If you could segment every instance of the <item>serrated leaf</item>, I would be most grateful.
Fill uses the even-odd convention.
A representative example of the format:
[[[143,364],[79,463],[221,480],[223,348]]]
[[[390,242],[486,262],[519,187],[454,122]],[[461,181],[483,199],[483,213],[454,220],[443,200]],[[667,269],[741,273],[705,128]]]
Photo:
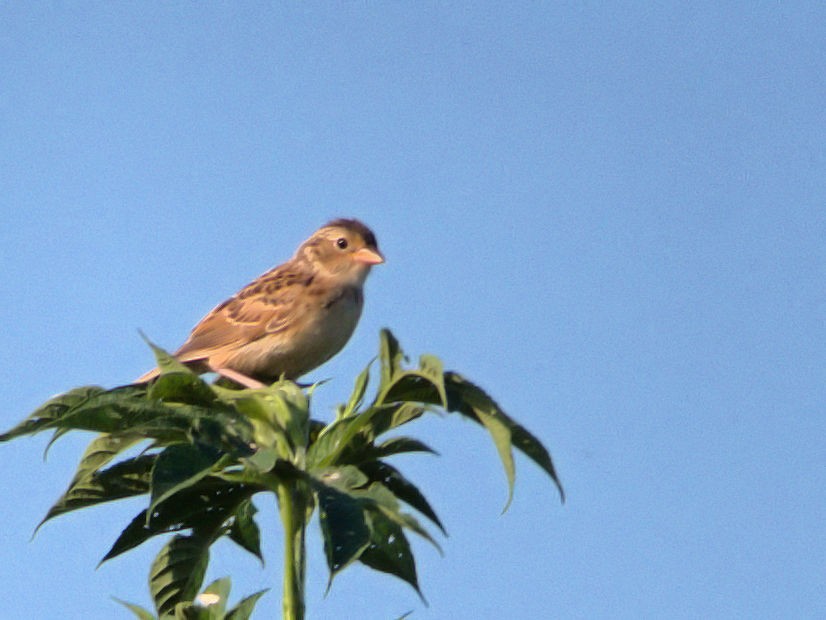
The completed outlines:
[[[167,402],[175,402],[203,406],[209,406],[216,402],[217,396],[207,383],[188,369],[162,373],[149,387],[148,398]]]
[[[380,434],[419,417],[425,410],[425,406],[409,403],[373,406],[355,415],[340,419],[323,429],[316,441],[311,444],[307,454],[307,463],[309,468],[323,468],[348,463],[359,463],[382,456],[382,452],[370,444]],[[402,448],[406,440],[399,440],[398,447]],[[418,444],[427,451],[432,451],[423,444]],[[394,444],[390,443],[387,449],[392,451]],[[413,450],[413,442],[406,445]]]
[[[373,439],[391,430],[418,418],[427,410],[427,407],[417,403],[405,402],[381,407],[376,407],[376,411],[370,421],[370,425],[364,432],[369,439]]]
[[[197,535],[188,536],[176,535],[162,549],[151,565],[149,581],[150,591],[159,615],[174,612],[177,603],[192,601],[200,588],[207,568],[211,540]]]
[[[379,482],[392,492],[399,500],[403,501],[430,519],[446,536],[446,530],[438,517],[423,494],[394,467],[381,461],[371,461],[358,466],[366,475],[371,482]]]
[[[319,509],[319,521],[324,542],[325,555],[330,573],[330,584],[336,574],[356,559],[369,543],[370,534],[360,501],[343,492],[319,482],[314,489]]]
[[[290,381],[283,381],[270,387],[272,407],[279,426],[285,430],[293,448],[306,448],[308,440],[309,428],[309,402],[306,394],[294,383]]]
[[[73,408],[50,423],[51,427],[107,433],[129,431],[138,426],[170,414],[169,409],[161,403],[147,401],[141,394],[139,398],[132,394],[124,395],[119,388],[93,396],[83,403]]]
[[[98,470],[109,462],[120,453],[144,439],[141,435],[133,433],[122,433],[118,434],[107,434],[99,436],[89,444],[81,459],[72,482],[85,477]]]
[[[57,420],[63,417],[68,412],[88,401],[89,399],[106,391],[98,386],[83,386],[59,395],[49,400],[33,412],[19,424],[0,435],[0,442],[6,441],[29,434],[33,434],[51,426]]]
[[[146,510],[141,511],[122,532],[100,563],[101,564],[141,544],[150,538],[162,534],[188,529],[197,530],[203,537],[213,537],[218,534],[226,521],[231,518],[240,503],[263,488],[225,481],[214,477],[207,477],[157,506],[148,520]]]
[[[323,430],[315,442],[311,444],[307,452],[307,463],[309,467],[326,467],[338,464],[345,460],[342,455],[346,453],[351,453],[367,445],[364,441],[358,442],[357,438],[359,431],[367,425],[377,409],[371,408],[354,416],[337,420]]]
[[[496,442],[498,437],[497,449],[501,457],[505,448],[504,439],[508,436],[507,443],[513,445],[540,466],[549,476],[556,486],[563,501],[565,497],[563,488],[558,477],[547,449],[528,431],[509,417],[493,399],[482,389],[455,372],[445,372],[445,380],[449,403],[448,411],[456,411],[476,422],[485,425]],[[507,474],[507,455],[503,459]],[[507,451],[512,464],[512,456],[508,447]],[[509,493],[509,499],[512,493],[512,489]]]
[[[55,429],[55,438],[70,430],[85,430],[113,434],[133,433],[165,443],[185,441],[191,435],[200,433],[210,437],[212,441],[223,441],[240,449],[251,434],[249,423],[226,405],[217,401],[205,406],[182,403],[164,403],[157,399],[148,398],[146,385],[130,385],[107,390],[95,387],[79,388],[49,401],[23,422],[2,437],[6,439],[47,429]],[[194,396],[188,400],[200,400]]]
[[[379,398],[379,403],[410,402],[430,404],[445,408],[447,401],[442,376],[436,378],[418,371],[408,370],[410,371],[399,372],[394,378],[392,382],[386,385]]]
[[[401,511],[399,503],[395,495],[381,483],[375,482],[365,489],[354,491],[353,495],[369,500],[365,505],[366,508],[373,511],[377,508],[388,518],[400,526],[410,529],[433,544],[440,553],[442,553],[441,547],[429,533],[418,522],[414,517]]]
[[[221,390],[222,398],[232,403],[236,410],[250,421],[253,428],[254,443],[260,448],[275,448],[281,458],[290,458],[292,451],[286,430],[278,423],[271,397],[261,390],[257,391],[245,390]]]
[[[416,452],[425,452],[437,455],[437,452],[422,442],[416,439],[407,437],[394,437],[374,447],[371,456],[378,458],[384,458],[396,454]]]
[[[443,365],[440,359],[433,355],[425,354],[420,356],[419,369],[399,372],[393,378],[392,387],[386,386],[382,402],[391,402],[395,400],[426,403],[436,405],[443,408],[447,406],[447,397],[444,382],[444,376]]]
[[[254,453],[254,440],[252,423],[238,412],[233,410],[223,412],[217,404],[206,410],[194,409],[186,411],[190,416],[188,440],[211,446],[237,458],[248,456]]]
[[[88,472],[72,481],[69,487],[51,508],[37,527],[38,530],[46,521],[65,513],[98,504],[147,493],[149,489],[150,474],[156,455],[142,455],[118,463],[102,471]]]
[[[380,331],[380,350],[379,357],[381,382],[379,388],[380,392],[384,390],[386,386],[390,384],[397,373],[401,371],[402,363],[404,356],[397,340],[390,330],[385,328]]]
[[[151,484],[151,499],[149,509],[150,513],[162,502],[184,489],[193,485],[210,474],[222,458],[222,453],[210,447],[199,444],[180,444],[167,447],[158,456],[152,471]]]
[[[282,458],[290,458],[292,447],[306,446],[310,426],[308,397],[297,384],[286,379],[263,388],[254,390],[230,390],[222,388],[215,388],[222,400],[233,405],[239,412],[250,419],[255,427],[255,441],[259,446],[278,447]]]
[[[252,613],[257,602],[261,597],[269,591],[269,588],[257,592],[243,599],[233,608],[226,615],[225,620],[250,620]]]
[[[347,417],[355,413],[362,403],[364,398],[369,381],[371,362],[358,376],[354,385],[353,391],[346,405],[341,413],[341,417]]]
[[[190,369],[166,351],[156,345],[141,331],[139,331],[142,338],[152,350],[156,360],[156,364],[159,370],[162,374],[171,372],[182,373],[188,373],[193,374]]]
[[[394,575],[411,585],[426,604],[418,584],[414,558],[407,540],[400,526],[378,511],[371,511],[369,515],[370,525],[370,540],[368,545],[360,555],[359,561],[376,570]]]
[[[235,511],[233,523],[228,534],[229,538],[241,547],[257,557],[263,565],[264,559],[261,551],[260,542],[260,530],[254,518],[257,509],[250,499],[241,502]]]
[[[355,417],[348,417],[339,419],[320,429],[315,439],[308,447],[306,458],[307,465],[310,467],[319,466],[329,460],[331,465],[334,458],[333,454],[339,450],[342,440],[347,428],[351,425],[355,423]]]
[[[326,485],[347,492],[354,490],[367,484],[368,480],[365,474],[357,467],[350,465],[334,467],[314,472],[317,479],[321,481]]]

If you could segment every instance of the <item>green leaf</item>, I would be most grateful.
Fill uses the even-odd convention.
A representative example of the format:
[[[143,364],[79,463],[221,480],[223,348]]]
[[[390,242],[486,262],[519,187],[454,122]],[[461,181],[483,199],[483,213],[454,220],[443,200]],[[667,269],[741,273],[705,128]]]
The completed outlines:
[[[220,534],[224,523],[231,518],[239,504],[263,488],[255,486],[229,482],[210,476],[176,494],[168,500],[158,505],[148,520],[146,510],[141,511],[123,531],[99,564],[101,564],[141,544],[153,536],[188,529],[195,530],[205,537],[214,537]]]
[[[275,402],[278,398],[272,394],[265,393],[266,387],[259,390],[236,390],[220,389],[219,393],[223,399],[231,403],[240,414],[248,419],[252,426],[254,443],[260,448],[275,448],[280,458],[288,459],[293,455],[293,450],[287,430],[280,424]],[[282,401],[282,408],[286,407]]]
[[[75,408],[82,405],[90,399],[106,391],[98,386],[85,386],[68,391],[49,400],[33,412],[20,423],[8,431],[0,435],[0,442],[7,441],[24,435],[36,433],[46,428],[51,428],[55,421],[60,419]]]
[[[309,401],[304,392],[294,383],[290,381],[283,381],[268,388],[272,394],[271,399],[276,419],[280,427],[285,430],[293,448],[306,448],[308,442],[309,428]]]
[[[395,468],[388,464],[381,461],[373,461],[360,464],[359,468],[368,478],[372,482],[379,482],[392,492],[399,500],[403,501],[427,517],[446,535],[446,530],[424,495]]]
[[[430,404],[445,408],[447,402],[443,383],[441,379],[437,382],[431,377],[420,372],[411,370],[398,373],[391,384],[386,385],[378,400],[380,404],[399,402],[412,402]]]
[[[163,373],[149,386],[148,398],[166,402],[175,402],[203,406],[209,406],[216,402],[217,396],[207,383],[184,366],[184,370],[177,370]]]
[[[362,403],[369,381],[371,362],[359,375],[356,380],[353,391],[346,405],[341,413],[340,417],[347,417],[355,413]]]
[[[401,511],[399,503],[393,493],[381,483],[375,482],[365,489],[354,491],[353,495],[366,499],[365,507],[370,510],[375,510],[377,506],[384,515],[400,526],[410,529],[415,532],[435,546],[441,554],[441,548],[435,540],[418,522],[414,517]]]
[[[176,604],[171,615],[163,615],[160,620],[221,620],[221,616],[214,610],[210,607],[206,607],[202,606],[197,603],[187,601]]]
[[[162,549],[154,561],[150,570],[149,585],[157,612],[161,615],[173,612],[178,603],[192,601],[200,588],[206,571],[209,557],[209,548],[212,541],[207,538],[195,535],[190,536],[176,535]]]
[[[508,482],[508,505],[514,492],[514,446],[539,465],[563,493],[549,453],[536,437],[506,415],[484,391],[455,373],[445,372],[438,357],[421,355],[417,369],[404,369],[408,361],[390,330],[380,333],[379,382],[372,405],[363,408],[370,377],[370,364],[357,378],[347,404],[339,407],[336,421],[328,425],[308,417],[312,392],[286,380],[258,390],[232,390],[209,384],[166,353],[153,345],[162,374],[150,384],[125,386],[109,390],[90,385],[53,398],[0,438],[0,442],[48,429],[53,431],[52,442],[70,430],[91,430],[105,433],[89,445],[66,492],[43,520],[71,510],[148,491],[149,505],[125,528],[101,562],[118,555],[159,534],[174,534],[153,563],[149,583],[160,616],[204,620],[217,620],[225,615],[230,581],[220,580],[211,585],[220,601],[203,607],[194,598],[206,572],[210,546],[224,535],[263,561],[252,495],[277,488],[285,507],[298,497],[297,509],[285,514],[291,528],[304,525],[317,504],[330,580],[354,561],[401,578],[421,594],[406,530],[412,530],[438,546],[407,508],[420,512],[444,532],[441,522],[420,490],[382,459],[397,454],[434,451],[424,443],[411,437],[377,438],[431,411],[453,410],[485,427],[495,444]],[[248,619],[263,591],[242,600],[225,618]],[[147,439],[150,451],[108,466],[120,453]],[[149,612],[122,602],[142,620]]]
[[[126,430],[154,439],[157,445],[170,445],[178,443],[190,443],[194,441],[211,446],[225,452],[240,456],[251,454],[252,428],[250,422],[239,413],[225,408],[217,403],[210,407],[172,403],[167,406],[162,415],[140,422]]]
[[[196,597],[196,604],[200,604],[209,607],[210,611],[219,618],[223,618],[231,589],[231,580],[228,576],[214,581],[204,589],[203,593]],[[211,595],[212,598],[217,597],[217,601],[204,605],[204,600],[211,600],[203,595]]]
[[[366,475],[360,471],[357,467],[350,465],[333,467],[315,472],[316,478],[324,483],[324,484],[346,492],[365,486],[368,482]]]
[[[103,434],[90,443],[81,459],[75,474],[67,490],[57,504],[63,503],[75,487],[81,487],[91,483],[96,486],[90,479],[93,473],[112,460],[116,455],[132,446],[143,439],[141,435],[133,433]],[[74,495],[76,500],[84,494],[75,491]],[[55,433],[55,438],[51,439],[50,446],[60,433]],[[119,499],[123,495],[117,495],[111,499]],[[39,528],[46,519],[37,527]],[[104,492],[100,488],[100,493]]]
[[[441,392],[443,403],[447,401],[443,383],[444,381],[444,371],[442,362],[438,357],[428,354],[422,354],[419,359],[419,372],[430,379],[433,384],[441,387]]]
[[[148,493],[150,474],[156,455],[142,455],[118,463],[104,470],[96,472],[86,472],[73,480],[69,487],[51,508],[37,527],[39,529],[46,521],[68,512],[110,501]]]
[[[396,454],[416,452],[424,452],[436,455],[437,452],[419,440],[407,437],[394,437],[374,447],[371,454],[377,458],[382,458]]]
[[[426,403],[436,405],[443,408],[447,406],[447,397],[444,382],[444,374],[442,362],[436,356],[424,354],[420,356],[420,365],[418,370],[410,370],[396,373],[391,386],[384,386],[385,392],[381,402],[405,401]]]
[[[143,332],[139,332],[143,339],[151,348],[156,359],[156,364],[161,373],[186,373],[193,374],[190,369],[163,349],[155,345]]]
[[[51,448],[57,441],[61,437],[66,433],[68,433],[70,429],[62,428],[58,428],[53,431],[52,435],[44,449],[43,460],[45,461]]]
[[[549,475],[554,482],[560,494],[561,499],[564,504],[565,501],[565,494],[564,489],[558,476],[549,453],[542,443],[532,434],[526,429],[514,421],[511,421],[511,433],[513,445],[537,464]]]
[[[108,390],[96,387],[79,388],[50,400],[16,427],[5,434],[0,439],[8,439],[46,429],[55,429],[55,439],[69,430],[84,430],[121,435],[131,433],[165,444],[186,441],[192,436],[202,435],[206,443],[219,443],[238,451],[247,450],[251,433],[250,423],[228,406],[217,401],[205,406],[182,403],[166,403],[147,395],[147,386],[130,385]],[[159,391],[179,379],[181,375],[171,375],[151,387]],[[194,393],[180,400],[198,401],[203,399]]]
[[[49,427],[83,430],[105,433],[127,431],[142,424],[170,415],[170,410],[161,403],[148,401],[142,391],[138,392],[132,386],[128,386],[98,393],[90,397],[83,402],[67,410],[60,416],[50,422]]]
[[[237,412],[225,413],[214,411],[206,415],[199,415],[193,419],[191,424],[190,441],[210,446],[236,458],[248,456],[255,452],[253,429],[251,423]]]
[[[149,611],[142,607],[122,600],[115,597],[112,597],[114,601],[125,607],[134,613],[136,617],[140,620],[156,620],[156,617]]]
[[[505,472],[508,484],[508,494],[506,502],[502,512],[506,512],[513,498],[513,491],[515,483],[515,465],[511,448],[511,434],[509,428],[501,418],[490,412],[480,409],[475,409],[475,412],[481,422],[487,429],[493,441],[498,453]]]
[[[370,421],[370,425],[363,431],[369,439],[373,439],[391,430],[418,418],[428,410],[426,406],[416,403],[405,402],[392,405],[387,405],[375,408],[376,410]]]
[[[140,434],[133,433],[104,434],[93,440],[88,446],[82,457],[74,477],[73,482],[86,477],[110,462],[115,456],[144,439]]]
[[[319,483],[313,486],[319,508],[319,521],[324,542],[325,555],[330,573],[330,585],[335,575],[357,558],[370,542],[370,532],[366,523],[361,502],[348,494],[324,484]]]
[[[222,457],[222,453],[212,448],[199,444],[180,444],[167,447],[157,458],[152,472],[151,483],[151,499],[149,509],[150,514],[158,505],[183,489],[191,486],[210,474]]]
[[[425,410],[425,406],[409,403],[373,406],[355,415],[337,420],[322,431],[315,442],[311,444],[307,454],[307,463],[309,468],[321,468],[348,463],[359,463],[389,454],[411,451],[433,451],[424,444],[415,440],[401,438],[389,441],[379,447],[372,446],[372,441],[380,434],[419,417]]]
[[[261,551],[260,542],[260,530],[254,518],[257,509],[250,499],[241,502],[235,511],[233,522],[228,534],[229,538],[244,549],[257,557],[263,565],[264,559]]]
[[[282,458],[289,458],[293,448],[307,445],[310,423],[308,397],[297,384],[286,379],[263,388],[252,390],[232,390],[224,388],[215,388],[220,398],[224,401],[231,404],[241,413],[249,418],[255,427],[255,440],[258,445],[270,447],[278,446]],[[285,437],[289,442],[285,443]]]
[[[264,589],[249,596],[240,601],[238,604],[227,613],[225,620],[248,620],[250,619],[255,606],[258,600],[270,590],[268,589]]]
[[[456,411],[476,422],[486,426],[493,438],[509,479],[509,504],[512,493],[513,463],[510,448],[511,443],[541,467],[553,481],[557,488],[563,501],[565,497],[563,488],[555,470],[551,457],[546,448],[530,432],[510,418],[486,392],[457,373],[453,372],[445,372],[445,381],[449,403],[448,411]]]
[[[407,540],[401,527],[379,511],[375,510],[369,512],[370,532],[369,544],[360,555],[359,560],[370,568],[397,576],[412,586],[426,604],[418,584],[414,558]]]
[[[374,405],[395,402],[421,402],[446,407],[447,397],[444,385],[444,375],[442,363],[436,356],[422,354],[418,370],[403,370],[402,363],[404,356],[397,341],[388,330],[382,330],[380,342],[381,381]]]
[[[357,443],[353,440],[358,436],[360,430],[368,423],[370,418],[375,412],[376,408],[371,408],[357,415],[337,420],[324,429],[314,443],[310,445],[306,457],[308,467],[327,467],[343,462],[342,454],[367,445],[364,441]]]
[[[404,355],[397,340],[388,328],[380,330],[380,351],[379,355],[381,379],[380,390],[391,383],[396,374],[400,372]]]
[[[273,448],[262,448],[257,450],[254,454],[249,457],[244,459],[244,463],[250,466],[250,469],[258,473],[266,473],[272,471],[279,459],[279,454],[277,450]]]

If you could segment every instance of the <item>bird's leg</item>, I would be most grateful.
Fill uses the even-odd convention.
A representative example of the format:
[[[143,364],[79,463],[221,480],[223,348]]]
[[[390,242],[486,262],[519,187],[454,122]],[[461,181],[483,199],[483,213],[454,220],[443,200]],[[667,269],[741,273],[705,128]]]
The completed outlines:
[[[265,384],[234,370],[227,368],[220,368],[210,367],[210,370],[245,387],[252,389],[257,389],[265,387]]]

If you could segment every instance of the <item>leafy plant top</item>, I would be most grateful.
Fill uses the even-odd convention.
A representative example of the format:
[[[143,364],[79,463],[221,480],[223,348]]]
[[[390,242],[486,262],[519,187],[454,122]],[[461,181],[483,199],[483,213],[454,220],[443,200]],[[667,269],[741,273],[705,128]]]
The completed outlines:
[[[367,398],[370,365],[359,375],[348,401],[338,407],[335,420],[327,424],[310,417],[312,390],[285,380],[256,390],[208,383],[163,351],[154,347],[161,374],[153,383],[113,388],[81,387],[51,399],[15,427],[0,436],[0,442],[45,431],[53,432],[50,444],[71,429],[98,433],[85,452],[68,487],[42,521],[82,508],[138,495],[147,495],[147,506],[127,525],[100,562],[111,559],[159,535],[170,536],[150,568],[149,584],[158,617],[248,618],[261,591],[227,611],[229,580],[218,580],[199,595],[209,560],[210,547],[224,536],[261,560],[260,530],[252,497],[263,492],[277,495],[285,538],[284,587],[284,618],[303,618],[305,562],[304,529],[317,508],[331,584],[334,576],[355,561],[404,580],[420,594],[414,558],[406,533],[412,532],[439,546],[416,514],[444,532],[444,527],[424,494],[389,461],[396,454],[433,451],[418,439],[398,434],[399,429],[430,411],[455,413],[481,425],[490,434],[506,473],[509,505],[515,480],[514,447],[539,465],[563,494],[550,454],[537,438],[507,415],[486,392],[456,372],[444,371],[438,357],[422,355],[416,368],[407,368],[402,350],[390,331],[380,332],[379,381],[372,398]],[[125,603],[140,618],[153,618],[147,610]],[[203,603],[220,599],[220,605]]]

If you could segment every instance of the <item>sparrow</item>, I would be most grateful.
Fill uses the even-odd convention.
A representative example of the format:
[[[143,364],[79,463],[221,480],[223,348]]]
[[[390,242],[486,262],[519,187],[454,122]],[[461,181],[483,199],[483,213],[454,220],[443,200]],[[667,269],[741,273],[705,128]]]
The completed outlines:
[[[188,338],[172,356],[198,373],[214,372],[245,387],[258,388],[282,378],[294,380],[324,363],[340,351],[354,332],[363,307],[363,286],[372,266],[385,262],[373,232],[360,221],[353,219],[337,219],[326,224],[300,245],[290,260],[266,272],[209,312],[192,330]],[[137,383],[147,382],[160,374],[157,368],[136,379]]]

